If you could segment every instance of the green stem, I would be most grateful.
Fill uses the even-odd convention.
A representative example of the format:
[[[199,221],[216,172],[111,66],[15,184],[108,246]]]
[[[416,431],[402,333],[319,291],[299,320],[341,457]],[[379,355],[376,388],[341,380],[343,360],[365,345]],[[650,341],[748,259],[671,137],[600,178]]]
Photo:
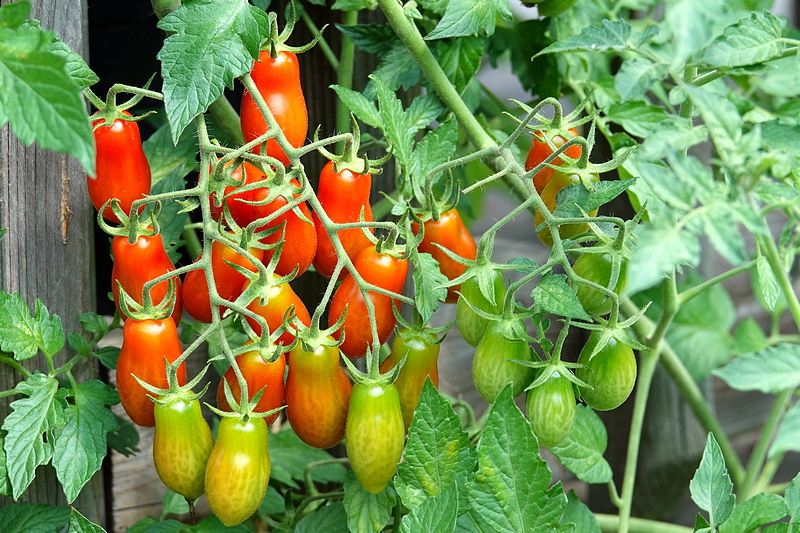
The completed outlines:
[[[192,260],[197,259],[201,254],[203,245],[198,235],[197,231],[193,228],[184,227],[184,231],[182,232],[182,236],[186,243],[185,245]]]
[[[227,98],[224,95],[219,98],[210,104],[208,110],[214,118],[216,124],[228,138],[231,141],[238,146],[244,144],[244,139],[241,127],[241,121],[239,115]]]
[[[691,533],[693,528],[651,520],[638,518],[630,518],[628,531],[631,533]],[[613,515],[601,514],[594,514],[603,532],[616,532],[620,528],[621,522],[621,517]]]
[[[337,73],[337,84],[347,89],[352,89],[353,85],[353,80],[355,56],[355,44],[346,36],[342,36],[341,55],[338,66]],[[336,132],[343,132],[349,131],[350,123],[350,111],[347,107],[341,100],[337,99],[336,120]],[[355,26],[358,22],[358,11],[349,11],[345,13],[343,24],[345,26]],[[341,150],[341,146],[338,146],[337,151]]]
[[[21,374],[27,379],[31,377],[32,373],[20,363],[11,357],[3,353],[0,353],[0,363],[3,363],[13,368]]]
[[[751,492],[755,494],[766,491],[770,483],[781,464],[786,453],[779,453],[774,456],[767,459],[757,480]]]
[[[786,298],[790,311],[795,321],[796,326],[800,329],[800,302],[789,277],[783,266],[778,250],[771,236],[766,236],[762,235],[757,237],[757,241],[763,252],[773,272],[777,279],[783,293]]]
[[[683,305],[712,286],[741,273],[748,271],[755,265],[755,260],[747,263],[747,264],[734,268],[691,288],[686,290],[679,294],[680,305]]]

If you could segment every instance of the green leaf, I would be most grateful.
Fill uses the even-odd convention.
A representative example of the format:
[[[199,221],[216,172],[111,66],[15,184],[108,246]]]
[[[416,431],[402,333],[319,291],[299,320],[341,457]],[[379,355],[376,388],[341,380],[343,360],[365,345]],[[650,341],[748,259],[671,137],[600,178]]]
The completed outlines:
[[[163,517],[169,514],[185,514],[191,512],[188,503],[184,497],[167,488],[162,498],[162,517]]]
[[[184,176],[197,167],[197,140],[194,126],[184,130],[176,146],[172,141],[169,124],[164,124],[155,131],[148,139],[143,142],[143,148],[151,169],[152,181],[154,185],[173,173],[181,173],[176,169],[182,169],[183,173],[180,177]]]
[[[321,532],[330,533],[348,533],[346,514],[343,503],[339,502],[335,502],[319,508],[310,513],[306,514],[297,524],[292,533],[317,533]]]
[[[734,333],[734,345],[737,355],[741,355],[747,353],[760,350],[768,346],[768,340],[761,327],[753,317],[747,317],[738,324]]]
[[[719,533],[731,533],[750,532],[761,526],[781,519],[786,516],[787,508],[782,497],[774,494],[769,495],[760,493],[743,503],[737,505],[727,520],[719,528]]]
[[[400,101],[392,90],[378,77],[372,77],[377,91],[380,109],[379,109],[385,128],[385,134],[394,149],[394,155],[400,164],[406,167],[410,166],[413,147],[413,136],[408,133],[411,127]]]
[[[595,210],[614,199],[635,183],[635,179],[627,180],[603,181],[593,184],[596,190],[592,193],[579,183],[573,184],[563,188],[557,195],[556,208],[552,215],[559,217],[578,217]]]
[[[743,156],[741,148],[742,130],[742,119],[733,103],[719,95],[702,88],[686,85],[685,89],[708,127],[718,153],[727,164],[737,164]]]
[[[795,403],[786,413],[781,421],[777,432],[769,450],[768,456],[771,458],[777,455],[782,454],[788,451],[800,451],[800,403]]]
[[[800,524],[800,474],[797,474],[785,490],[785,501],[790,519],[790,524],[795,525]]]
[[[108,332],[108,323],[104,317],[96,313],[88,312],[89,313],[84,313],[78,316],[78,319],[84,329],[88,332],[97,334]]]
[[[548,28],[550,23],[548,19],[518,21],[512,26],[499,26],[488,42],[489,61],[492,66],[497,66],[500,58],[508,54],[513,72],[519,80],[524,89],[543,98],[550,96],[558,97],[560,93],[561,74],[559,73],[556,56],[547,54],[543,55],[537,53],[553,43]],[[536,55],[531,61],[531,53]]]
[[[331,9],[346,11],[351,11],[374,10],[377,6],[377,0],[336,0],[331,7]]]
[[[666,64],[656,63],[648,59],[640,57],[633,57],[624,61],[615,77],[615,89],[619,95],[622,102],[624,102],[638,98],[648,91],[654,84],[663,80],[668,71]]]
[[[746,253],[744,241],[736,223],[734,212],[739,207],[726,201],[721,201],[705,205],[700,217],[705,233],[716,250],[730,263],[735,266],[743,265],[746,260]]]
[[[34,317],[30,312],[24,301],[17,293],[9,294],[0,292],[0,350],[14,354],[15,359],[21,361],[34,357],[39,349],[49,356],[57,352],[64,346],[65,338],[60,318],[56,315],[50,316],[42,301],[36,300]]]
[[[451,533],[455,529],[458,513],[458,490],[456,482],[451,482],[441,494],[424,501],[403,518],[400,527],[400,533],[415,533],[423,531],[427,533]]]
[[[35,373],[25,381],[18,383],[15,390],[28,396],[10,403],[11,412],[4,421],[2,427],[7,433],[4,443],[9,477],[15,499],[21,495],[33,480],[36,467],[47,463],[53,454],[52,431],[56,428],[64,425],[63,405],[57,400],[58,382],[54,379],[40,373]],[[49,436],[45,442],[45,432]]]
[[[544,274],[531,293],[535,304],[544,311],[571,318],[576,318],[586,320],[591,320],[589,316],[583,308],[575,292],[567,283],[565,275],[549,273]]]
[[[638,100],[615,104],[606,109],[606,115],[609,121],[614,122],[620,125],[629,133],[634,136],[641,137],[647,137],[660,129],[660,124],[669,117],[663,107],[650,105]]]
[[[611,480],[613,474],[610,466],[603,456],[607,446],[607,434],[605,426],[597,414],[589,407],[579,404],[577,409],[575,422],[570,432],[562,443],[550,450],[561,462],[568,469],[584,482],[591,483],[605,483]]]
[[[414,283],[414,293],[416,308],[425,323],[429,321],[434,312],[438,309],[440,302],[445,300],[447,296],[447,290],[443,285],[448,282],[448,278],[440,271],[437,261],[428,253],[420,253],[415,248],[410,255],[414,266],[412,276]]]
[[[440,115],[446,110],[446,107],[436,95],[431,93],[416,96],[406,112],[410,126],[417,131],[427,127]],[[453,152],[455,149],[455,140],[453,140]],[[438,131],[440,127],[436,127],[433,131]]]
[[[162,208],[158,218],[160,229],[160,234],[166,251],[172,263],[177,263],[181,257],[179,250],[185,243],[182,237],[185,223],[189,215],[182,211],[182,206],[175,198],[162,203]],[[186,181],[184,177],[186,173],[185,168],[181,166],[176,168],[167,176],[152,187],[151,194],[158,194],[179,191],[186,188]],[[145,213],[150,212],[146,208]]]
[[[107,368],[112,370],[116,368],[116,366],[120,351],[120,348],[112,346],[107,346],[102,348],[96,352],[94,352],[94,356]]]
[[[537,55],[553,53],[572,52],[580,51],[593,52],[613,50],[619,52],[627,49],[632,27],[622,20],[613,21],[603,20],[602,27],[591,26],[583,28],[580,33],[558,41],[541,51]]]
[[[0,7],[0,29],[5,28],[15,29],[22,25],[28,18],[30,14],[30,2],[26,1],[19,1],[21,2],[11,3]]]
[[[118,429],[110,431],[107,435],[107,443],[109,447],[122,454],[128,457],[140,451],[137,446],[139,442],[139,434],[137,429],[129,419],[115,415],[115,419],[117,423]]]
[[[392,49],[394,43],[398,38],[391,26],[384,24],[373,24],[360,24],[349,26],[336,24],[336,27],[360,49],[366,52],[376,54],[380,57]]]
[[[659,283],[676,268],[683,265],[696,266],[699,262],[700,247],[698,239],[689,232],[674,226],[666,228],[657,228],[650,225],[640,225],[635,232],[636,242],[628,268],[628,277],[627,290],[631,295]]]
[[[770,312],[774,311],[777,303],[782,294],[778,281],[766,257],[759,255],[756,260],[756,266],[758,277],[758,286],[757,288],[760,292],[764,302]]]
[[[70,510],[66,507],[43,504],[33,504],[25,502],[7,504],[0,509],[0,530],[4,533],[52,533],[64,527],[70,519]]]
[[[443,493],[452,482],[456,481],[461,489],[474,471],[477,461],[475,449],[470,445],[468,435],[463,431],[461,421],[445,398],[441,396],[428,379],[422,389],[410,429],[404,457],[405,461],[398,464],[398,474],[395,482],[398,494],[406,507],[413,509],[427,499]]]
[[[497,533],[542,532],[555,530],[566,505],[566,499],[560,482],[550,487],[551,473],[547,465],[539,455],[537,441],[528,422],[513,402],[510,386],[505,386],[490,409],[478,449],[479,469],[474,481],[468,485],[468,495],[473,508]]]
[[[785,47],[781,41],[783,25],[780,19],[766,11],[758,13],[750,13],[735,24],[729,27],[707,47],[700,58],[709,68],[734,67],[764,63],[777,58],[781,55]]]
[[[398,41],[393,44],[391,49],[387,54],[383,56],[382,61],[372,76],[379,78],[390,90],[394,91],[400,88],[406,90],[419,83],[421,72],[418,65],[409,51],[402,42]]]
[[[100,526],[93,523],[86,518],[78,511],[74,508],[70,508],[69,525],[69,533],[105,533],[105,530]]]
[[[480,514],[473,509],[470,508],[469,510],[458,518],[454,533],[495,533],[495,531],[484,519]]]
[[[65,69],[67,73],[72,79],[81,89],[92,86],[99,81],[98,77],[89,67],[82,57],[57,38],[43,49],[63,58],[65,62]]]
[[[581,533],[601,533],[601,529],[595,516],[587,506],[579,500],[574,490],[570,490],[567,496],[568,502],[561,519],[561,524],[565,524],[572,523],[576,525],[575,531]]]
[[[177,143],[185,127],[200,113],[206,110],[210,104],[222,95],[225,87],[232,87],[234,79],[250,71],[258,53],[261,40],[267,35],[268,21],[266,13],[244,0],[194,0],[189,2],[184,1],[178,9],[167,15],[158,23],[158,27],[169,34],[157,56],[162,64],[163,90],[166,113],[171,127],[173,141]]]
[[[118,428],[114,415],[106,406],[119,404],[119,397],[112,388],[98,380],[90,380],[78,384],[74,391],[75,404],[68,407],[65,411],[67,419],[66,425],[57,438],[54,448],[52,462],[68,503],[73,502],[86,482],[100,469],[107,450],[107,433]]]
[[[490,36],[494,33],[496,22],[498,16],[507,22],[511,22],[514,18],[507,1],[503,0],[486,0],[479,2],[471,0],[451,0],[447,5],[445,12],[438,24],[425,38],[430,40],[443,38],[486,35]]]
[[[0,495],[7,496],[11,496],[11,486],[8,477],[6,454],[4,448],[4,438],[0,436]]]
[[[722,368],[712,373],[724,380],[728,385],[737,390],[757,390],[769,394],[795,388],[800,386],[800,346],[785,343],[738,357]]]
[[[353,90],[342,87],[338,85],[333,85],[331,87],[345,106],[359,119],[366,124],[373,127],[383,129],[383,120],[374,103],[369,100],[362,94]]]
[[[257,512],[260,517],[267,518],[271,515],[276,515],[286,513],[286,503],[283,495],[278,492],[273,486],[268,486],[267,490]]]
[[[408,171],[410,175],[414,178],[413,183],[421,187],[429,172],[439,165],[447,162],[452,158],[456,150],[458,130],[457,120],[449,120],[435,129],[427,132],[420,142],[415,146]],[[424,195],[420,187],[417,195]]]
[[[725,25],[728,19],[727,14],[727,0],[711,0],[701,3],[691,0],[671,0],[669,7],[665,11],[666,26],[671,33],[674,44],[671,66],[675,70],[682,69],[687,59],[700,51],[713,36],[715,29]]]
[[[695,126],[690,119],[669,114],[668,120],[660,123],[657,129],[648,136],[636,151],[636,156],[643,161],[657,161],[664,158],[671,152],[683,152],[691,147],[706,141],[708,137],[708,129],[704,126]]]
[[[735,504],[735,498],[733,494],[733,484],[729,477],[722,453],[712,433],[709,433],[701,462],[690,484],[690,491],[692,499],[699,507],[709,513],[709,526],[717,527],[726,521],[733,511]]]
[[[461,37],[448,42],[441,41],[437,42],[438,61],[448,78],[453,84],[458,92],[462,93],[480,68],[486,47],[486,39],[477,37]]]
[[[304,480],[305,466],[309,463],[317,461],[324,461],[332,459],[331,455],[324,451],[310,446],[300,440],[293,431],[286,429],[276,433],[269,432],[269,446],[273,478],[294,488],[299,488],[295,480]],[[331,464],[314,468],[312,472],[312,478],[315,482],[324,483],[344,483],[344,467],[339,464]]]
[[[351,470],[347,470],[344,486],[344,504],[347,515],[347,523],[350,531],[357,531],[361,533],[380,532],[389,522],[396,499],[390,487],[376,495],[369,492],[360,484]]]

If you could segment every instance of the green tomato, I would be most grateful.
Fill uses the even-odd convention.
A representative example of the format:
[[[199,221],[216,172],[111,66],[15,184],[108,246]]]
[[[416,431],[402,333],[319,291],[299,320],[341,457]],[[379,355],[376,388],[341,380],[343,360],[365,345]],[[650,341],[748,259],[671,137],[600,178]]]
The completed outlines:
[[[585,253],[576,259],[572,266],[573,270],[581,277],[608,288],[611,279],[612,263],[610,254],[599,254]],[[598,315],[605,315],[611,312],[612,301],[602,292],[583,284],[576,284],[576,294],[583,307],[587,312]],[[613,291],[619,295],[626,285],[627,277],[627,261],[623,260],[620,266],[620,271]]]
[[[538,11],[540,16],[553,17],[565,12],[570,9],[576,4],[577,0],[546,0],[538,3]]]
[[[551,448],[561,443],[569,433],[575,421],[577,405],[573,390],[572,383],[565,377],[556,373],[543,383],[527,392],[526,403],[526,414],[540,445],[546,448]]]
[[[514,398],[518,397],[534,379],[535,369],[509,360],[532,361],[533,353],[526,341],[510,340],[504,332],[517,327],[524,327],[521,321],[515,326],[504,326],[501,322],[491,321],[477,347],[474,355],[472,367],[472,375],[475,386],[480,395],[488,402],[493,403],[500,392],[507,384],[513,383],[512,394]]]
[[[460,294],[456,306],[456,316],[458,328],[462,336],[471,346],[476,347],[482,338],[490,320],[482,317],[473,310],[466,301],[470,302],[476,308],[489,314],[498,314],[502,311],[502,307],[506,292],[501,271],[495,270],[492,275],[492,283],[494,287],[494,302],[487,298],[480,289],[478,278],[474,277],[468,279],[461,284]]]
[[[597,344],[601,336],[601,332],[593,331],[578,358],[578,363],[586,366],[577,369],[576,376],[592,388],[581,387],[581,395],[588,406],[596,410],[604,411],[617,408],[629,397],[635,384],[637,372],[636,360],[632,348],[612,338],[607,344],[589,360],[589,356]]]
[[[372,494],[377,494],[383,491],[395,472],[404,448],[405,430],[397,388],[391,384],[355,384],[352,389],[346,426],[345,443],[352,470],[363,487]]]

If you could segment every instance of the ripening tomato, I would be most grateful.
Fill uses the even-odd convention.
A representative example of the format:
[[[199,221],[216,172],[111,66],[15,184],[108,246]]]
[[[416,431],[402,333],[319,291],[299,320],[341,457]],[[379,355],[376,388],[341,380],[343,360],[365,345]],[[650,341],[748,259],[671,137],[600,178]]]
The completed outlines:
[[[492,273],[491,282],[494,292],[493,300],[483,294],[477,277],[469,278],[461,284],[461,295],[456,302],[456,320],[459,331],[466,342],[475,348],[483,336],[487,326],[490,321],[479,315],[469,306],[468,302],[480,310],[492,314],[500,314],[506,294],[506,289],[501,271],[495,270]]]
[[[208,423],[204,420],[199,400],[187,400],[175,395],[169,395],[159,399],[161,403],[155,403],[155,429],[153,445],[153,461],[159,477],[167,488],[181,495],[191,502],[203,494],[206,466],[214,444],[212,433]]]
[[[100,126],[93,130],[96,152],[96,177],[86,176],[89,195],[95,209],[99,211],[106,202],[113,198],[119,199],[121,209],[129,215],[132,203],[150,193],[151,187],[151,169],[143,149],[137,122],[116,119],[110,126]],[[119,223],[120,221],[109,206],[103,211],[103,217],[112,222]],[[103,120],[93,120],[92,125],[97,126]],[[129,112],[122,110],[123,115],[131,116]]]
[[[553,154],[554,150],[547,143],[540,140],[534,135],[531,147],[528,153],[525,163],[525,170],[529,171],[540,164],[548,157]],[[546,166],[534,176],[534,184],[537,191],[541,194],[545,186],[552,179],[555,169]],[[534,132],[539,136],[545,138],[549,137],[556,149],[560,148],[564,144],[574,137],[578,136],[577,130],[573,128],[568,131],[573,137],[566,138],[559,134],[551,134],[541,131]],[[580,145],[572,145],[565,150],[562,155],[550,162],[550,164],[560,166],[566,163],[563,155],[573,159],[577,159],[581,157],[582,149]]]
[[[589,359],[590,355],[595,348],[602,335],[600,331],[593,331],[578,358],[578,363],[586,366],[578,368],[575,375],[591,388],[581,387],[581,395],[586,404],[593,409],[603,411],[614,409],[622,404],[630,395],[635,384],[637,372],[636,361],[633,351],[630,347],[612,338],[608,342],[605,346]]]
[[[450,258],[437,244],[466,259],[472,260],[476,258],[477,246],[471,234],[464,224],[458,211],[454,208],[440,214],[438,221],[430,220],[424,222],[424,239],[417,249],[422,253],[429,253],[439,264],[440,270],[450,281],[463,274],[467,266]],[[459,284],[448,288],[446,303],[456,303],[458,298]],[[412,227],[415,234],[419,231],[419,224],[415,222]]]
[[[154,403],[149,397],[151,393],[139,384],[133,376],[155,387],[164,389],[168,388],[166,373],[165,357],[171,364],[181,355],[182,349],[175,324],[171,319],[157,320],[134,320],[130,319],[125,322],[123,330],[123,340],[116,369],[116,383],[120,398],[120,402],[128,415],[134,423],[144,427],[151,427],[155,426]],[[178,381],[181,386],[186,383],[186,369],[183,363],[178,370]]]
[[[302,343],[298,343],[290,352],[285,392],[286,415],[292,428],[301,440],[314,447],[324,449],[334,446],[344,438],[350,396],[352,387],[347,375],[339,365],[340,352],[337,347],[321,346],[310,352],[303,348]]]
[[[573,270],[581,277],[609,288],[611,278],[612,268],[611,255],[605,254],[583,253],[572,265]],[[605,294],[598,290],[583,284],[577,284],[575,289],[579,300],[587,312],[599,315],[606,315],[611,311],[612,302]],[[622,260],[616,284],[612,290],[619,295],[626,285],[627,275],[627,261]]]
[[[580,183],[580,177],[576,174],[569,175],[561,172],[555,172],[552,178],[544,187],[540,194],[545,205],[551,213],[556,209],[557,195],[563,188],[571,185]],[[573,223],[571,224],[563,224],[558,227],[561,239],[569,239],[587,231],[590,227],[585,223]],[[552,247],[553,243],[553,238],[548,227],[546,225],[541,231],[537,232],[540,241],[548,247]],[[534,217],[534,222],[536,228],[545,221],[543,215],[537,210]],[[599,175],[593,174],[591,181],[595,182],[599,182]],[[596,216],[598,211],[594,210],[587,214],[592,217]]]
[[[113,262],[111,284],[115,302],[123,318],[125,317],[120,308],[119,290],[117,286],[117,280],[132,299],[141,304],[143,300],[143,291],[145,283],[176,269],[167,254],[160,235],[148,236],[141,235],[133,245],[129,243],[127,237],[121,236],[115,236],[112,242]],[[180,277],[172,278],[176,285],[176,299],[172,315],[176,325],[180,322],[182,311]],[[169,281],[165,280],[154,286],[150,291],[151,300],[155,304],[160,303],[167,294]]]
[[[358,174],[348,169],[344,169],[337,173],[334,169],[334,163],[330,160],[321,171],[317,195],[319,201],[328,216],[334,223],[349,223],[358,222],[363,211],[363,220],[367,222],[373,221],[372,211],[369,201],[372,180],[370,174]],[[330,278],[337,264],[338,258],[331,240],[315,211],[313,217],[317,235],[317,248],[313,263],[316,270],[324,277]],[[365,235],[361,228],[353,228],[336,232],[348,256],[353,262],[363,249],[371,245],[371,241]],[[369,232],[374,233],[370,227]]]
[[[395,336],[390,354],[380,365],[380,372],[385,374],[406,358],[394,384],[398,390],[405,429],[407,430],[411,424],[421,391],[426,379],[430,378],[433,385],[438,388],[438,357],[440,349],[440,345],[436,336],[428,331],[420,331],[413,334],[407,329]]]
[[[357,384],[353,386],[346,428],[346,437],[345,442],[351,467],[357,479],[369,493],[378,494],[384,489],[394,474],[403,452],[405,432],[397,387],[391,384]]]
[[[268,449],[268,429],[262,418],[251,418],[245,422],[237,418],[223,417],[219,424],[216,441],[207,464],[205,474],[205,489],[208,502],[211,509],[224,525],[229,527],[242,523],[256,511],[264,498],[270,477],[270,459]]]
[[[285,282],[270,287],[263,299],[259,295],[248,304],[247,308],[265,319],[271,332],[275,331],[282,324],[287,311],[292,307],[298,319],[306,326],[310,326],[310,315],[303,301],[296,294],[289,283]],[[277,344],[290,345],[296,335],[296,330],[290,326],[277,340]],[[262,330],[257,320],[249,316],[244,316],[257,335],[262,335]],[[247,281],[244,288],[248,287],[251,282]],[[279,276],[273,275],[274,279]]]
[[[302,146],[306,138],[308,127],[308,117],[305,99],[300,82],[299,64],[295,53],[280,50],[274,60],[270,55],[269,50],[262,50],[250,73],[255,84],[289,143],[296,148]],[[249,91],[245,90],[242,97],[240,111],[242,131],[246,143],[266,133],[268,129],[266,122]],[[267,155],[278,159],[287,167],[290,163],[289,159],[273,137],[267,141]],[[261,147],[257,146],[252,152],[260,153]]]
[[[286,366],[286,356],[281,352],[273,363],[264,358],[258,350],[253,350],[236,356],[236,362],[247,385],[248,400],[252,400],[256,393],[263,388],[266,387],[254,411],[260,413],[267,412],[280,407],[284,404],[284,378]],[[233,411],[226,398],[224,388],[224,381],[228,382],[232,395],[237,402],[241,402],[241,390],[233,368],[231,367],[224,373],[224,379],[220,381],[217,393],[217,405],[220,410],[227,411]],[[264,418],[267,425],[269,426],[277,419],[279,412]]]
[[[526,399],[526,414],[540,445],[546,448],[551,448],[561,443],[569,433],[575,421],[577,405],[571,382],[566,377],[559,375],[557,372],[543,383],[528,391]]]
[[[340,348],[343,353],[351,358],[363,357],[372,343],[372,336],[370,322],[365,300],[353,277],[348,275],[337,288],[332,298],[329,311],[329,323],[333,324],[347,311],[342,328],[333,334],[337,341],[344,332],[344,341]],[[369,283],[387,290],[400,294],[403,290],[408,270],[408,259],[397,258],[389,254],[378,253],[373,244],[361,251],[354,264],[358,273]],[[396,319],[392,310],[392,302],[395,301],[399,310],[400,302],[384,294],[368,291],[369,296],[374,306],[379,342],[384,343],[391,334],[396,324]]]
[[[473,358],[472,369],[473,381],[478,392],[488,403],[493,403],[500,392],[507,384],[512,383],[512,395],[515,399],[531,384],[535,376],[535,369],[508,360],[533,361],[533,353],[527,342],[508,338],[507,328],[497,321],[491,321],[477,347]],[[513,327],[525,328],[521,321]]]

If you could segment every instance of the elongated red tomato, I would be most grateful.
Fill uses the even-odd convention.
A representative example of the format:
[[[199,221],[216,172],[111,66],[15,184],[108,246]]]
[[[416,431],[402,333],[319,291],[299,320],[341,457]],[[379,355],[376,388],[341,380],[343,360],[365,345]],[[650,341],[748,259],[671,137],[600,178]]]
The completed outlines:
[[[145,283],[171,271],[175,269],[165,250],[162,239],[160,235],[148,236],[141,235],[134,244],[130,244],[125,236],[115,236],[112,242],[113,263],[111,285],[117,309],[121,312],[120,307],[119,291],[117,285],[117,280],[129,296],[139,303],[143,303],[143,292]],[[176,326],[180,321],[182,310],[180,277],[173,277],[176,284],[176,300],[172,316]],[[150,292],[151,300],[156,304],[162,301],[167,294],[169,281],[165,280],[154,286]]]
[[[248,518],[257,510],[265,495],[270,476],[270,461],[268,449],[268,429],[262,418],[251,418],[246,422],[233,418],[225,417],[220,421],[216,441],[206,467],[205,476],[205,491],[210,508],[223,524],[229,527],[239,524]]]
[[[299,342],[290,352],[285,392],[286,415],[297,436],[306,443],[317,448],[326,449],[338,444],[344,437],[350,396],[352,386],[345,372],[339,365],[340,352],[338,348],[327,346],[320,346],[312,352],[306,351]]]
[[[536,136],[534,136],[531,147],[526,158],[525,165],[526,171],[529,171],[541,163],[554,152],[547,142],[539,140]],[[541,194],[545,186],[552,179],[555,169],[549,167],[545,167],[534,176],[534,184],[537,191]],[[567,163],[563,155],[573,159],[577,159],[581,157],[582,149],[580,145],[572,145],[565,150],[562,155],[553,160],[550,164],[559,166]],[[558,134],[548,133],[541,131],[537,131],[536,135],[545,138],[549,137],[556,149],[560,147],[571,139]],[[573,128],[568,131],[573,138],[578,135],[577,129]]]
[[[284,317],[289,308],[293,307],[297,317],[305,326],[310,326],[310,315],[304,303],[296,294],[289,283],[282,283],[269,288],[265,298],[257,297],[246,307],[266,320],[271,332],[275,331],[283,322]],[[296,331],[291,327],[277,339],[278,344],[289,345],[295,339]],[[257,335],[262,335],[262,329],[258,322],[250,316],[245,316],[248,322]],[[249,280],[245,285],[245,289],[250,285]]]
[[[159,388],[168,388],[165,359],[172,363],[179,357],[182,351],[175,324],[171,319],[157,320],[145,320],[139,321],[130,319],[125,322],[123,330],[123,341],[116,369],[116,382],[121,404],[133,422],[141,426],[150,427],[155,426],[154,404],[149,396],[149,392],[136,381],[134,375],[146,383]],[[178,381],[182,386],[186,381],[185,365],[181,364],[178,371]]]
[[[255,394],[262,388],[266,387],[254,411],[261,413],[281,407],[284,403],[284,380],[286,365],[286,357],[282,352],[274,362],[267,361],[257,349],[241,354],[236,357],[237,364],[247,384],[248,400],[252,400]],[[226,398],[224,390],[224,381],[227,381],[234,398],[237,402],[241,401],[241,390],[233,368],[231,367],[224,373],[224,380],[220,381],[217,393],[217,407],[224,411],[233,411]],[[275,413],[264,419],[268,427],[276,420],[279,413]]]
[[[110,126],[98,126],[93,132],[96,150],[96,177],[86,176],[89,195],[95,209],[99,211],[105,202],[113,198],[119,199],[121,208],[126,214],[130,214],[131,204],[151,191],[151,170],[143,149],[139,129],[137,122],[116,119]],[[118,218],[109,207],[103,213],[103,217],[112,222],[120,223]],[[92,125],[97,126],[103,120],[93,120]],[[131,116],[126,110],[121,112],[126,115]]]
[[[372,180],[370,174],[357,174],[347,169],[337,173],[334,168],[334,163],[330,160],[321,170],[317,196],[327,215],[336,223],[349,223],[358,222],[363,209],[363,219],[367,222],[374,221],[369,200]],[[313,217],[317,235],[317,248],[313,263],[316,270],[327,279],[331,277],[338,260],[333,244],[315,211]],[[354,261],[360,252],[371,244],[360,227],[339,231],[338,236],[348,256]]]
[[[212,245],[211,260],[215,286],[220,297],[230,301],[235,300],[242,292],[247,278],[232,267],[229,263],[233,263],[253,272],[257,270],[255,265],[248,259],[220,241],[214,241]],[[184,279],[182,291],[184,309],[199,322],[210,323],[212,319],[209,290],[204,270],[198,269],[188,272]],[[247,251],[259,261],[263,256],[263,249],[252,247]],[[225,311],[222,306],[220,312]]]
[[[153,445],[153,461],[159,477],[166,487],[192,501],[203,494],[206,465],[214,444],[211,429],[203,417],[199,399],[188,400],[175,396],[167,396],[160,399],[163,403],[155,403],[155,429]]]
[[[308,117],[305,99],[300,82],[299,64],[295,53],[280,50],[275,59],[271,58],[269,50],[261,50],[259,61],[255,62],[250,74],[254,82],[288,141],[295,148],[302,146],[306,138],[308,127]],[[265,120],[249,91],[245,90],[242,97],[240,111],[242,130],[246,144],[267,132],[268,128]],[[267,155],[278,159],[285,165],[289,165],[289,159],[274,139],[268,139],[267,144]],[[259,153],[261,149],[259,145],[252,151]]]
[[[458,211],[454,208],[440,214],[438,221],[430,220],[424,222],[424,239],[417,249],[423,253],[429,253],[439,264],[440,270],[450,281],[463,274],[467,266],[456,261],[449,257],[437,244],[466,259],[472,260],[476,258],[477,246],[471,234],[464,224]],[[458,298],[459,284],[448,288],[446,303],[456,303]],[[419,231],[419,223],[413,223],[413,230],[415,234]]]
[[[329,323],[334,324],[348,308],[343,327],[333,334],[338,341],[343,331],[345,336],[344,342],[340,347],[341,351],[350,358],[363,357],[372,343],[371,329],[366,303],[353,277],[348,275],[336,290],[332,298],[329,311]],[[354,264],[356,269],[366,281],[384,289],[400,294],[402,293],[408,269],[408,260],[387,254],[378,253],[373,244],[361,251]],[[375,309],[379,342],[384,343],[391,334],[396,324],[396,320],[392,311],[392,298],[384,294],[367,291]],[[399,309],[401,302],[394,300]]]

